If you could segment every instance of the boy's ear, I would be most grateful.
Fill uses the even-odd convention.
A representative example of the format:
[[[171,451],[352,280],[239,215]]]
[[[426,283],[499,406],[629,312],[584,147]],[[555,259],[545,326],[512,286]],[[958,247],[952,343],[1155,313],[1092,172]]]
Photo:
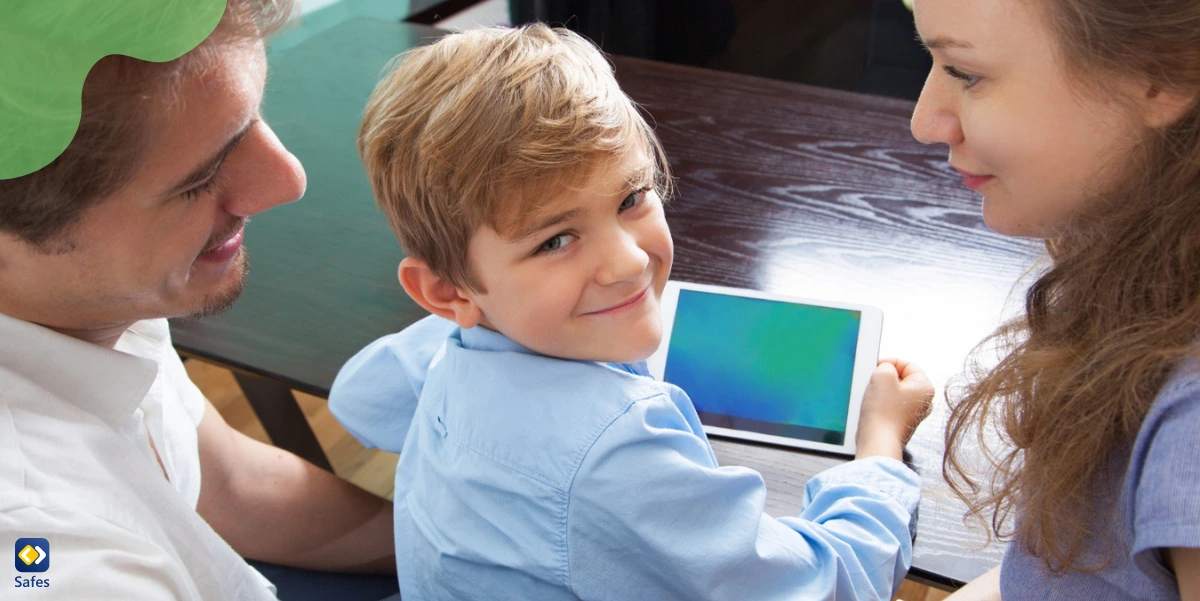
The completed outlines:
[[[406,256],[399,264],[398,279],[408,295],[418,304],[433,314],[455,322],[464,329],[472,328],[480,323],[482,316],[482,311],[475,302],[456,287],[433,272],[424,261]]]

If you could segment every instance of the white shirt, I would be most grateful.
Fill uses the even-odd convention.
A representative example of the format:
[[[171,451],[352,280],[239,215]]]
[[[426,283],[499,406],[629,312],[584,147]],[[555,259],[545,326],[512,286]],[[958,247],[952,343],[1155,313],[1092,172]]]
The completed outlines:
[[[275,599],[274,587],[224,542],[195,511],[201,486],[197,430],[206,408],[205,398],[188,377],[172,347],[166,319],[142,321],[129,328],[112,351],[0,313],[0,551],[25,536],[48,539],[50,567],[43,573],[19,573],[14,566],[0,585],[0,598],[105,600],[178,599],[186,600]],[[16,588],[20,580],[31,576],[50,582],[48,587]]]

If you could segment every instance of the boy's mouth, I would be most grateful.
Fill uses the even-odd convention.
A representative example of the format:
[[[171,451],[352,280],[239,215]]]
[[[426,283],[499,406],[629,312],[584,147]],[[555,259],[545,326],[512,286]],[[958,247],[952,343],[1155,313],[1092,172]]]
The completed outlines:
[[[642,302],[648,297],[651,286],[648,285],[632,297],[617,304],[597,311],[590,312],[583,314],[588,316],[605,315],[613,314],[632,307]]]

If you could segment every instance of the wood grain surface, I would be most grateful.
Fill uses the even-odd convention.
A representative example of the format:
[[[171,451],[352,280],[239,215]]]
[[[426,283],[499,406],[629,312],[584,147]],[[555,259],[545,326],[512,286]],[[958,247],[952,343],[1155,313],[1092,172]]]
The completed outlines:
[[[907,130],[913,103],[618,57],[615,61],[624,90],[652,116],[678,182],[678,193],[667,212],[676,245],[675,279],[880,306],[885,315],[881,354],[913,360],[925,369],[939,389],[934,411],[909,444],[915,466],[926,483],[914,560],[915,568],[937,582],[969,580],[995,565],[1003,550],[999,543],[985,547],[986,531],[964,525],[965,508],[941,479],[942,435],[946,416],[945,383],[961,371],[969,351],[1018,305],[1023,291],[1016,283],[1040,253],[1033,242],[1001,237],[984,226],[979,198],[962,186],[960,176],[947,165],[945,148],[920,145]],[[712,442],[724,464],[750,466],[763,474],[769,488],[768,514],[795,514],[808,477],[842,460],[716,439]]]
[[[996,564],[1003,549],[997,544],[983,548],[984,531],[963,525],[964,506],[950,494],[940,474],[945,382],[960,372],[967,353],[1011,311],[1023,290],[1014,284],[1039,255],[1035,244],[992,234],[982,222],[978,197],[966,190],[945,161],[945,149],[917,144],[907,130],[912,103],[731,74],[632,59],[613,59],[625,91],[651,115],[669,158],[679,189],[667,212],[676,245],[674,279],[879,306],[885,313],[881,353],[916,361],[939,387],[934,412],[918,430],[908,450],[925,483],[913,575],[945,585],[968,580]],[[257,216],[245,234],[252,265],[245,296],[230,313],[198,322],[173,324],[174,339],[183,352],[280,381],[323,397],[342,362],[369,341],[402,328],[423,315],[396,284],[395,267],[401,255],[373,201],[353,147],[359,115],[381,69],[392,55],[439,32],[407,24],[355,19],[272,57],[264,115],[309,172],[309,190],[304,200]],[[797,513],[808,477],[844,459],[713,439],[722,464],[750,466],[762,473],[769,490],[767,511],[776,516]]]

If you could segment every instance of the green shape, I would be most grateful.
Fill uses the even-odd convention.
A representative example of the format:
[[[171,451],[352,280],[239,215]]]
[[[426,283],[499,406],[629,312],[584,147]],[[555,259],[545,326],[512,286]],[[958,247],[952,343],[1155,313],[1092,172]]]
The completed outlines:
[[[84,79],[95,63],[105,56],[119,54],[151,62],[170,62],[198,46],[216,27],[225,11],[227,0],[0,0],[0,91],[0,179],[16,178],[37,171],[61,155],[76,133],[81,118],[81,98]]]

